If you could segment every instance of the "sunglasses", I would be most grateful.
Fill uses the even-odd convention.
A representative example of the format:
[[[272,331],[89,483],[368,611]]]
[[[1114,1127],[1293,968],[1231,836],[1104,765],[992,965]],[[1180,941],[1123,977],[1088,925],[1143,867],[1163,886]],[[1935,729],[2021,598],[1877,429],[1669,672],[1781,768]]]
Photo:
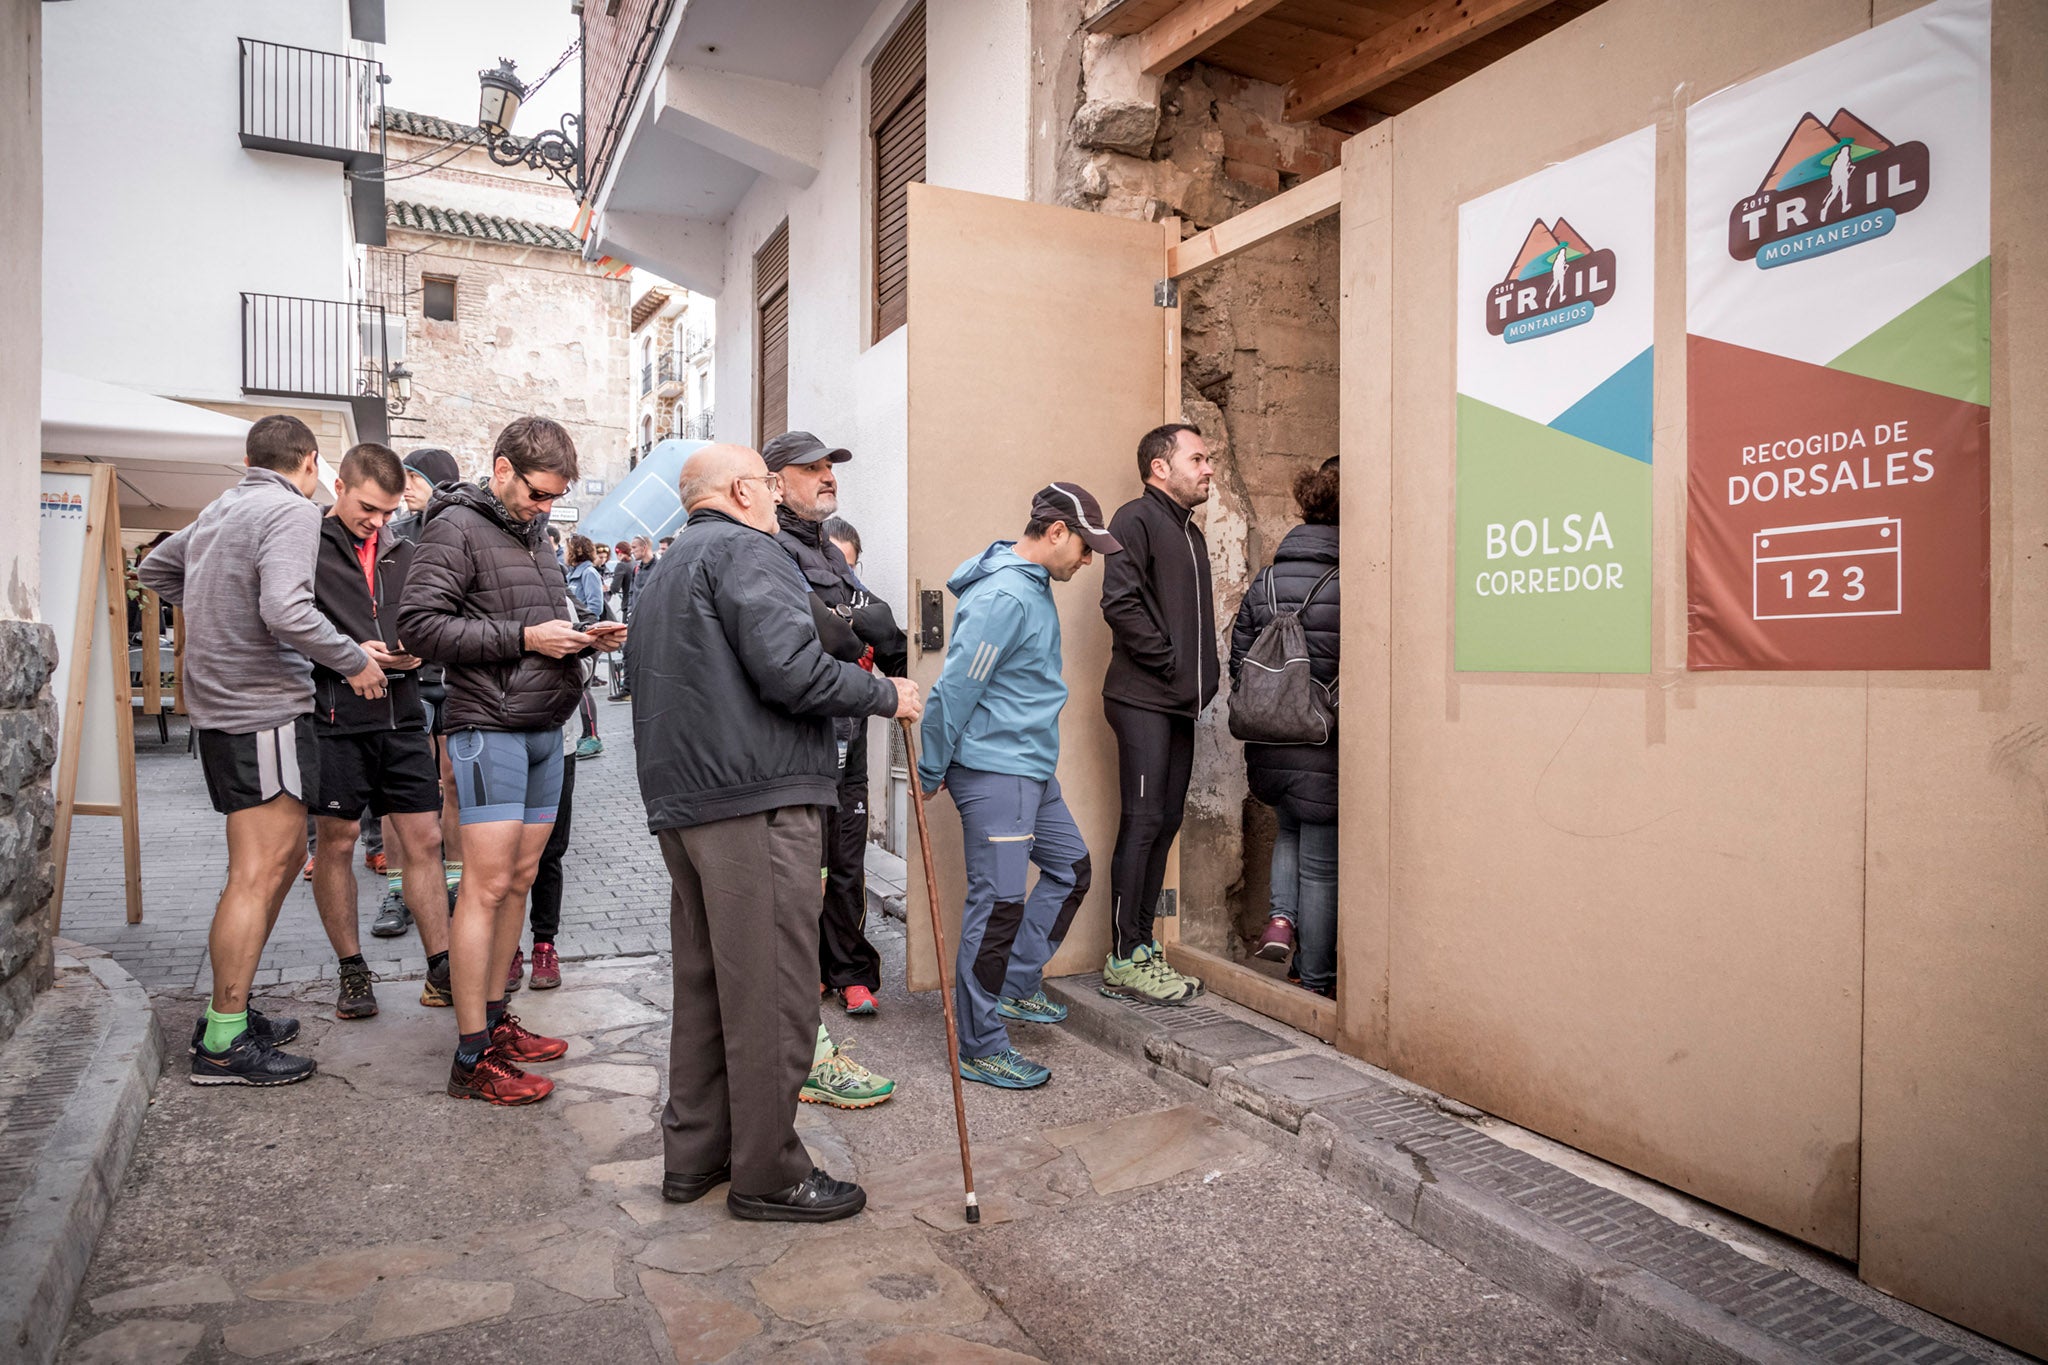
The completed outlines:
[[[567,488],[552,493],[543,491],[535,486],[527,476],[515,469],[514,474],[526,488],[528,496],[535,502],[551,503],[567,495]]]

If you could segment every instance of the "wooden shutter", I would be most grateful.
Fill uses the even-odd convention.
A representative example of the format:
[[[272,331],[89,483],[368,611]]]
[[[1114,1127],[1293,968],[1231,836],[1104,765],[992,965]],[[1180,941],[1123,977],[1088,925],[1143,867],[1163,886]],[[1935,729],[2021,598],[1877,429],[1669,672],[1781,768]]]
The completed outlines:
[[[925,180],[925,5],[919,2],[874,61],[870,81],[870,119],[874,172],[874,339],[879,340],[903,324],[906,318],[908,271],[907,184]]]
[[[789,302],[788,254],[788,226],[786,220],[763,244],[754,257],[757,352],[756,357],[756,447],[788,430]]]

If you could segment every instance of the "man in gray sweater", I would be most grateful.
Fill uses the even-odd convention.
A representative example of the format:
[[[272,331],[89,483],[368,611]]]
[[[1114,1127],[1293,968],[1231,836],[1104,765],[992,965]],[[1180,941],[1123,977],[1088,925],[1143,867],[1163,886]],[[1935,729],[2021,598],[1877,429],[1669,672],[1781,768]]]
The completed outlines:
[[[312,659],[344,675],[351,689],[367,699],[384,695],[383,644],[351,642],[317,610],[311,590],[322,514],[310,497],[319,484],[318,447],[310,428],[296,418],[276,414],[256,421],[247,436],[244,479],[151,553],[138,574],[163,600],[183,606],[187,628],[184,691],[211,800],[227,820],[228,874],[208,938],[214,993],[191,1041],[193,1084],[280,1085],[302,1080],[315,1070],[314,1061],[277,1050],[298,1033],[297,1020],[268,1018],[249,1006],[250,989],[266,940],[301,864],[307,800],[318,787],[319,752],[313,727]]]

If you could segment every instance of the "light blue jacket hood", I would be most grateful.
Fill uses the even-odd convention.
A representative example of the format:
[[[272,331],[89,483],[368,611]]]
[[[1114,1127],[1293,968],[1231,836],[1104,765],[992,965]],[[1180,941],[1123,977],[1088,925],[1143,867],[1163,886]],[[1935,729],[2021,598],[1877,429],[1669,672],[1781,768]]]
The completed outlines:
[[[1059,717],[1068,695],[1062,675],[1060,624],[1047,570],[1015,554],[1013,541],[999,541],[958,567],[947,583],[958,602],[944,669],[929,695],[923,722],[919,777],[926,792],[935,789],[951,766],[1047,781],[1055,774],[1059,753]]]

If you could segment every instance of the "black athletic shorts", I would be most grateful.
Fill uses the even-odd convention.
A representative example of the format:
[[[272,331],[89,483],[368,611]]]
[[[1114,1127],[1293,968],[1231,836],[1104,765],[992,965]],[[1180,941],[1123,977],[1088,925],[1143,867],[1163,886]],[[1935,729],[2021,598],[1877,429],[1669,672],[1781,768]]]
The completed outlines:
[[[318,789],[321,777],[321,752],[310,713],[280,727],[245,733],[232,733],[203,729],[197,730],[197,747],[211,800],[216,810],[224,815],[260,806],[282,795],[310,804],[307,797]]]
[[[319,734],[320,771],[313,813],[325,817],[353,820],[361,818],[366,808],[372,816],[437,812],[443,808],[438,760],[433,738],[420,729],[337,735]]]

